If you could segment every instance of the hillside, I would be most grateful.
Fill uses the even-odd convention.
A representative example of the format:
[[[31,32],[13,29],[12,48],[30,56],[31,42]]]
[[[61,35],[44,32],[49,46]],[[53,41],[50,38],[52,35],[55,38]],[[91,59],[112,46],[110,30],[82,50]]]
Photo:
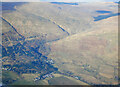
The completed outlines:
[[[118,74],[117,70],[118,70],[118,48],[118,42],[117,44],[118,38],[117,21],[118,17],[113,17],[111,18],[99,21],[94,24],[97,26],[94,26],[93,31],[81,33],[76,34],[61,40],[51,43],[51,51],[49,55],[50,58],[54,58],[52,59],[55,60],[57,68],[58,66],[61,72],[69,72],[74,73],[74,75],[80,76],[80,77],[88,82],[90,82],[96,84],[104,84],[102,83],[109,84],[117,84],[117,80],[116,78]]]
[[[3,9],[2,10],[3,12],[1,17],[2,23],[2,45],[1,43],[2,51],[2,60],[3,68],[2,66],[3,74],[3,84],[9,85],[19,85],[23,84],[28,85],[34,84],[35,85],[78,85],[111,84],[118,84],[118,14],[118,4],[109,2],[79,3],[61,2],[63,3],[57,2],[52,3],[50,2],[42,2],[38,3],[34,2],[28,3],[5,3],[2,5]]]

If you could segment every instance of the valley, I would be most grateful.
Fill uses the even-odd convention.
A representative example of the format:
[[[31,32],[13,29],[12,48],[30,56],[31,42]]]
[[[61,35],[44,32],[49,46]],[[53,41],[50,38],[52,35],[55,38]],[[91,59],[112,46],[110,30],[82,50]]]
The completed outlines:
[[[93,2],[95,3],[69,3],[45,2],[35,3],[37,2],[26,3],[22,3],[14,3],[9,6],[12,9],[3,8],[3,12],[1,17],[2,23],[2,42],[1,46],[2,52],[2,65],[3,63],[2,72],[2,76],[3,75],[2,79],[4,85],[23,85],[21,84],[28,85],[96,85],[100,84],[105,85],[114,85],[118,84],[118,78],[119,80],[118,73],[118,20],[119,14],[117,8],[119,3],[100,2],[102,3]]]

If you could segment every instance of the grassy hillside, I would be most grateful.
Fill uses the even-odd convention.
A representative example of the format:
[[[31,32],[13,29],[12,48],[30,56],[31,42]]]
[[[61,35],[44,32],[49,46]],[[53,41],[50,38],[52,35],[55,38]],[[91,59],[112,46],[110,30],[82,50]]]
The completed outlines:
[[[65,84],[74,85],[81,85],[79,83],[75,82],[74,81],[64,77],[58,77],[51,79],[48,81],[50,85],[67,85]]]
[[[117,43],[118,39],[117,20],[117,17],[112,17],[114,18],[111,18],[96,22],[94,28],[93,26],[93,30],[88,32],[80,33],[74,35],[58,41],[51,43],[51,52],[49,55],[49,57],[54,59],[56,63],[56,66],[63,72],[69,71],[81,77],[88,82],[90,82],[96,84],[116,84],[117,82],[116,78],[118,74],[117,72],[118,66],[118,41]]]
[[[32,2],[31,3],[27,3],[19,6],[15,6],[13,11],[9,10],[3,10],[2,18],[2,53],[3,69],[4,71],[3,76],[3,80],[5,84],[21,85],[21,84],[46,85],[86,85],[91,84],[89,85],[98,84],[117,84],[118,78],[118,20],[118,16],[109,17],[109,15],[113,15],[117,13],[117,3],[77,3],[77,5],[60,4],[46,3],[42,2],[38,3]],[[100,16],[101,20],[95,21],[93,20]],[[103,15],[108,16],[107,19],[101,17],[105,16]],[[100,13],[100,11],[106,11],[106,13]]]

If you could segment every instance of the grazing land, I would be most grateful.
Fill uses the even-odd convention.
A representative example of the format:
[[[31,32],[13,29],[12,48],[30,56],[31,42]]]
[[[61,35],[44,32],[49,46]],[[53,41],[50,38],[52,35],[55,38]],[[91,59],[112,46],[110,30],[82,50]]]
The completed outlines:
[[[97,85],[101,84],[110,85],[114,85],[118,84],[118,25],[118,19],[119,15],[118,10],[118,3],[103,2],[85,3],[75,2],[77,3],[61,2],[43,2],[35,3],[37,2],[25,3],[15,3],[13,2],[9,3],[7,2],[2,5],[3,9],[2,10],[3,12],[1,17],[2,23],[2,42],[1,46],[2,52],[2,65],[3,63],[2,71],[3,75],[2,80],[3,80],[3,84],[8,85]]]

